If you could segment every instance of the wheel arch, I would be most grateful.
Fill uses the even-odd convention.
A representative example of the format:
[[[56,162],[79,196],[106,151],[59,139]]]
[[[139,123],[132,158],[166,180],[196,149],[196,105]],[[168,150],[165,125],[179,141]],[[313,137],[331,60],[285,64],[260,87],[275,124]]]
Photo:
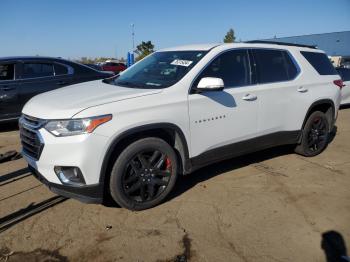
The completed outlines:
[[[190,166],[188,144],[185,136],[182,130],[177,125],[170,123],[157,123],[153,124],[149,124],[133,128],[122,133],[115,138],[109,146],[104,156],[101,168],[99,182],[104,185],[105,189],[109,182],[109,177],[108,175],[114,162],[122,151],[124,149],[131,143],[142,138],[149,137],[157,137],[163,139],[173,147],[175,151],[178,156],[180,165],[180,173],[184,174],[188,173]]]
[[[322,99],[314,102],[309,108],[305,117],[302,125],[302,129],[303,129],[305,125],[307,120],[312,113],[316,111],[320,111],[326,114],[328,120],[330,124],[330,131],[332,130],[336,119],[336,111],[334,102],[330,99]]]

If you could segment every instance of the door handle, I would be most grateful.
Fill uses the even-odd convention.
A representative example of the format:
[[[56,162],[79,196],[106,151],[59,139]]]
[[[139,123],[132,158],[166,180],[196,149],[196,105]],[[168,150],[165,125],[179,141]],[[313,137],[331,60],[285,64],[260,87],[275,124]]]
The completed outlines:
[[[1,87],[0,88],[2,91],[8,91],[13,90],[16,88],[9,86],[6,85]]]
[[[257,99],[257,96],[256,95],[248,94],[247,94],[243,97],[242,98],[243,100],[248,101],[253,101]]]
[[[59,86],[64,85],[68,83],[64,81],[60,81],[56,83],[58,84],[56,85],[61,85]]]
[[[298,87],[297,91],[301,93],[304,93],[308,91],[308,89],[302,86]]]

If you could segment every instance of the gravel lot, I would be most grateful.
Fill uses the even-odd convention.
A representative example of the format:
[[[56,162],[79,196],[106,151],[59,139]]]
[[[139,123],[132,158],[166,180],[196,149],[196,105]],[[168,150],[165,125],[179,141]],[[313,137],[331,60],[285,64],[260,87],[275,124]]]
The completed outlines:
[[[167,202],[155,208],[140,212],[133,212],[113,206],[89,205],[56,196],[29,174],[23,159],[8,162],[0,164],[0,260],[17,261],[187,261],[260,261],[327,261],[326,254],[330,256],[335,248],[350,250],[350,109],[341,109],[337,123],[337,134],[325,152],[315,158],[306,158],[293,154],[289,147],[276,148],[222,162],[209,166],[179,180],[175,192]],[[12,150],[19,150],[18,132],[13,124],[0,127],[0,153]],[[342,248],[341,239],[346,244]]]

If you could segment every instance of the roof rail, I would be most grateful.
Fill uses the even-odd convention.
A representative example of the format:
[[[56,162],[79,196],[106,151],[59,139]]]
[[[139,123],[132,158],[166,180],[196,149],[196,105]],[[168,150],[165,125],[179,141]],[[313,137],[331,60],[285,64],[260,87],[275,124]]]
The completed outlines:
[[[315,45],[296,44],[293,43],[273,41],[257,40],[250,40],[252,41],[247,41],[244,43],[248,43],[265,44],[270,44],[281,45],[290,46],[305,47],[315,49],[317,49],[317,46]]]

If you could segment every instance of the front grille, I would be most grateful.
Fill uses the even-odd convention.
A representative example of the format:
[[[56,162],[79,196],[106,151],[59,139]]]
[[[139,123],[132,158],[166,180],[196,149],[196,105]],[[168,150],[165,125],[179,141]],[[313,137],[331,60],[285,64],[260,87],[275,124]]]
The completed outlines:
[[[44,146],[44,144],[40,138],[39,135],[40,137],[38,130],[45,124],[45,120],[43,120],[25,115],[22,115],[19,121],[20,136],[23,152],[24,153],[29,156],[36,160],[38,160],[39,159]]]

